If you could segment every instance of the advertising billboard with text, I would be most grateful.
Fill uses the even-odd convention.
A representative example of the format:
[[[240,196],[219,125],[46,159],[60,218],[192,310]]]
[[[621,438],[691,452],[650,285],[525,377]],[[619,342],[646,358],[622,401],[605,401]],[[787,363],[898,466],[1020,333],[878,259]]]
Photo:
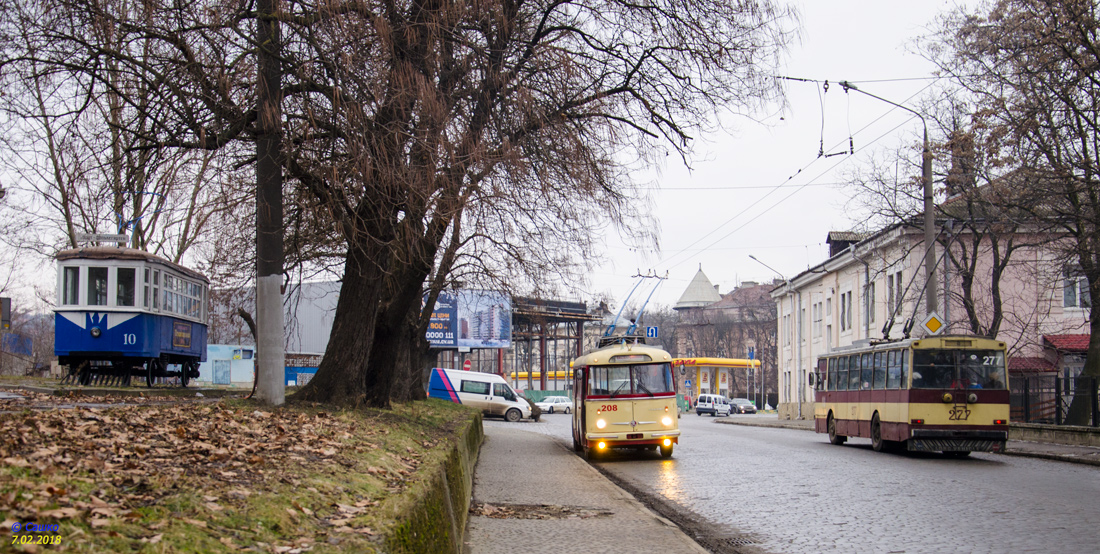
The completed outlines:
[[[475,348],[509,348],[511,340],[511,299],[509,295],[501,292],[481,290],[459,290],[441,292],[434,307],[426,336],[433,348],[445,349],[462,347]]]

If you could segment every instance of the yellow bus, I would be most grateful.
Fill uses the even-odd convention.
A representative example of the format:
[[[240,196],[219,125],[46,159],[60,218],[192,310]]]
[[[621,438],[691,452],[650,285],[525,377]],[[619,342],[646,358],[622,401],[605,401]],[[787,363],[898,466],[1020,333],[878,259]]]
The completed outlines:
[[[674,370],[678,372],[685,386],[685,395],[696,397],[700,394],[718,394],[729,397],[733,396],[735,376],[740,375],[745,376],[747,388],[749,372],[759,370],[760,366],[759,360],[752,359],[707,357],[677,358],[672,361]],[[746,390],[747,396],[750,391]]]
[[[828,434],[831,444],[840,445],[849,437],[870,438],[875,451],[889,450],[932,451],[962,457],[973,451],[1003,452],[1007,441],[1010,406],[1004,342],[975,336],[945,336],[903,340],[842,349],[819,358],[815,375],[815,431]]]
[[[574,360],[572,431],[574,449],[588,459],[614,448],[657,449],[665,459],[671,456],[680,436],[676,398],[676,382],[673,375],[670,354],[663,350],[646,346],[632,337],[616,344],[597,349]]]

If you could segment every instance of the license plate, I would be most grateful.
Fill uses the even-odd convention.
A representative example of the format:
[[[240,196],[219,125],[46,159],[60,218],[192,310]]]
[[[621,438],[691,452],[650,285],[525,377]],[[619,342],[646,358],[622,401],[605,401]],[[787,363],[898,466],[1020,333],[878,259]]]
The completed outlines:
[[[635,433],[633,434],[627,434],[627,439],[642,439],[644,434],[640,433]]]

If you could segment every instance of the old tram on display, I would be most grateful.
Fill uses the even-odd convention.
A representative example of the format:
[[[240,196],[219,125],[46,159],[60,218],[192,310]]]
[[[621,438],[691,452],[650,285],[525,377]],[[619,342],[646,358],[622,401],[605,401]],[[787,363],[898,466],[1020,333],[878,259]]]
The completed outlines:
[[[160,377],[179,377],[180,384],[186,387],[189,380],[199,376],[198,364],[206,358],[208,279],[199,273],[149,253],[129,248],[100,246],[65,250],[57,254],[57,306],[55,310],[55,352],[61,365],[69,367],[64,382],[130,385],[132,375],[143,377],[150,388]]]

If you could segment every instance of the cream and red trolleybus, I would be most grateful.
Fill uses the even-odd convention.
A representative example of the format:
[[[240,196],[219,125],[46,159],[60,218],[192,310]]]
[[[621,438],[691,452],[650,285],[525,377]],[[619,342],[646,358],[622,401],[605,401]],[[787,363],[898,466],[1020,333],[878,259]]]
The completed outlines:
[[[616,337],[615,342],[573,360],[573,411],[572,429],[574,450],[589,458],[614,448],[658,449],[663,457],[670,457],[680,435],[676,401],[676,386],[671,367],[672,357],[667,351],[643,345],[640,337]]]
[[[815,431],[828,434],[830,442],[840,445],[849,437],[871,438],[873,450],[895,449],[913,451],[936,451],[962,457],[973,451],[1002,452],[1007,441],[1010,406],[1004,342],[975,336],[945,336],[885,342],[841,349],[819,358],[815,378]]]

